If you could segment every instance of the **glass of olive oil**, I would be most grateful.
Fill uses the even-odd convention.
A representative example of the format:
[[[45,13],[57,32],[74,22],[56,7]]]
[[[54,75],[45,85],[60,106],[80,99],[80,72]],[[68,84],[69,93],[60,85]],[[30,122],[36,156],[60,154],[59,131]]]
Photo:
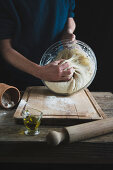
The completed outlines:
[[[37,112],[40,112],[36,115],[34,115],[29,112],[29,110],[23,110],[22,115],[25,127],[26,127],[26,130],[23,132],[27,135],[38,135],[40,133],[39,128],[43,114],[42,112],[37,110]]]

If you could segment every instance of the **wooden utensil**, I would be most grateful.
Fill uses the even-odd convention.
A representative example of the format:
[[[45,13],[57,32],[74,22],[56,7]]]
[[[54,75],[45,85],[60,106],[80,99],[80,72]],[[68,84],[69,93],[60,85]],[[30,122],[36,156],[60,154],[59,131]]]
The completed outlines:
[[[101,135],[106,134],[112,132],[113,132],[113,118],[107,118],[105,119],[99,120],[87,123],[85,123],[77,125],[66,127],[63,128],[61,132],[53,131],[49,132],[47,136],[46,135],[47,143],[53,145],[57,145],[64,141],[64,142],[66,141],[70,143],[79,141],[87,139]]]

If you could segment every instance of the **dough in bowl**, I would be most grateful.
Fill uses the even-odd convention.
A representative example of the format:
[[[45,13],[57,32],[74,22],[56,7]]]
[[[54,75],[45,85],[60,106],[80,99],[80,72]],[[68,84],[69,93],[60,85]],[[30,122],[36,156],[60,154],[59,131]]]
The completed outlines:
[[[68,62],[70,66],[74,68],[74,72],[73,76],[69,81],[65,82],[51,82],[45,81],[46,86],[53,91],[57,93],[64,94],[71,94],[81,89],[89,83],[92,78],[93,75],[95,70],[95,64],[92,58],[89,57],[86,52],[85,53],[79,45],[77,45],[77,46],[71,49],[67,48],[59,52],[55,60],[64,59],[65,61],[63,62]]]

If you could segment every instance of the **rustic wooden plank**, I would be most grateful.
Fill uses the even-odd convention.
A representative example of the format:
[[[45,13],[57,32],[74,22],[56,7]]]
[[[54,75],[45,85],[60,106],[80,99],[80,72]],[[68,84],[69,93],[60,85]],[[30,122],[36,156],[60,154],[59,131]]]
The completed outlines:
[[[105,113],[107,117],[112,117],[113,115],[113,93],[109,92],[92,92],[92,94],[99,105],[102,109],[104,113]]]
[[[96,169],[95,165],[97,165],[98,163],[98,168],[100,167],[99,164],[104,166],[105,168],[104,164],[108,165],[105,167],[109,169],[109,165],[108,164],[112,165],[113,163],[113,133],[112,133],[94,138],[84,141],[70,144],[60,145],[58,147],[54,147],[47,145],[46,144],[45,138],[47,134],[50,130],[55,130],[60,131],[62,126],[41,126],[40,132],[40,136],[25,136],[23,133],[24,129],[25,129],[24,125],[15,123],[13,116],[15,112],[15,107],[14,109],[10,109],[8,110],[0,108],[0,149],[1,147],[0,154],[0,162],[4,163],[11,162],[14,166],[14,162],[19,163],[26,163],[27,166],[29,166],[29,163],[39,163],[40,166],[41,162],[44,165],[49,164],[53,164],[53,166],[58,167],[56,164],[61,168],[62,166],[60,165],[64,164],[70,169],[70,165],[74,165],[74,169],[78,164],[82,164],[84,166],[88,164],[93,164],[92,167]],[[92,94],[96,100],[99,105],[107,116],[108,117],[112,117],[113,115],[113,94],[109,92],[92,92]],[[17,169],[17,164],[15,166]]]
[[[46,137],[49,132],[54,130],[60,132],[61,132],[62,128],[62,126],[43,126],[41,125],[39,129],[40,129],[40,134],[36,136],[27,136],[24,134],[25,126],[21,124],[17,124],[13,125],[9,124],[10,125],[6,124],[3,124],[5,125],[0,125],[0,143],[4,143],[3,142],[7,143],[11,142],[10,143],[29,142],[37,142],[37,144],[41,142],[41,143],[45,143],[46,145]],[[109,134],[104,135],[93,138],[87,140],[81,141],[82,143],[86,142],[87,143],[113,143],[113,133],[109,133]]]
[[[46,126],[48,125],[42,126],[42,124],[41,123],[40,130],[40,136],[38,137],[28,136],[30,137],[25,136],[23,132],[25,129],[24,125],[22,124],[18,124],[14,121],[14,117],[13,116],[15,112],[15,108],[13,109],[6,110],[1,108],[0,111],[0,142],[7,142],[5,143],[11,142],[15,143],[20,142],[29,142],[29,141],[41,143],[45,143],[45,138],[49,131],[54,130],[61,131],[62,126],[56,125],[52,126],[54,125]],[[97,92],[99,93],[95,92],[92,93],[97,102],[101,105],[102,111],[104,107],[105,108],[105,104],[107,109],[104,109],[105,115],[109,110],[110,109],[109,106],[110,106],[109,103],[111,103],[111,115],[109,116],[113,116],[113,94],[111,93],[103,92],[105,93]],[[94,138],[84,141],[82,142],[93,143],[113,143],[113,133],[109,134]],[[67,120],[65,126],[67,126],[71,119]],[[73,121],[73,124],[76,124],[76,122]],[[82,123],[80,122],[82,121],[78,122],[78,123]],[[5,112],[6,114],[3,113]],[[87,123],[87,120],[86,121]]]

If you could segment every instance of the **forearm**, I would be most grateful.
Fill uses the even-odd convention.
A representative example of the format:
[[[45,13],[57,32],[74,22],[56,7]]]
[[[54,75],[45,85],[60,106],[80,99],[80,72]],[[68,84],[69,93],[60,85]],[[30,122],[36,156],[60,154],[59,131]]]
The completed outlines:
[[[76,26],[75,22],[73,18],[68,18],[67,22],[64,29],[61,39],[63,40],[67,39],[73,41],[75,41],[76,38],[74,33]]]
[[[12,65],[17,68],[27,73],[32,75],[37,78],[39,78],[43,80],[50,81],[67,81],[72,77],[73,73],[73,68],[69,68],[69,64],[67,63],[62,64],[62,61],[55,61],[51,63],[44,66],[41,66],[29,60],[22,55],[14,49],[11,46],[11,42],[8,40],[4,40],[1,42],[0,40],[0,52],[2,52],[2,54],[5,60]]]
[[[22,55],[10,46],[7,46],[7,44],[4,48],[4,44],[1,49],[1,52],[5,60],[16,68],[21,70],[36,77],[40,77],[40,66],[33,62],[29,60]]]
[[[67,23],[65,27],[65,30],[64,31],[69,33],[73,33],[75,30],[76,26],[75,22],[73,18],[68,18]]]
[[[62,81],[68,80],[72,77],[73,73],[70,73],[73,71],[72,68],[70,69],[65,73],[63,73],[63,75],[66,74],[68,75],[65,77],[61,75],[62,73],[61,68],[58,67],[61,66],[57,64],[61,61],[53,63],[51,63],[45,66],[41,66],[29,60],[15,50],[13,49],[9,49],[4,52],[3,53],[4,57],[6,60],[8,62],[15,67],[27,73],[32,75],[37,78],[39,78],[43,80],[52,81],[57,81],[64,80]],[[69,67],[69,65],[65,63],[65,64],[60,67],[65,68]]]

